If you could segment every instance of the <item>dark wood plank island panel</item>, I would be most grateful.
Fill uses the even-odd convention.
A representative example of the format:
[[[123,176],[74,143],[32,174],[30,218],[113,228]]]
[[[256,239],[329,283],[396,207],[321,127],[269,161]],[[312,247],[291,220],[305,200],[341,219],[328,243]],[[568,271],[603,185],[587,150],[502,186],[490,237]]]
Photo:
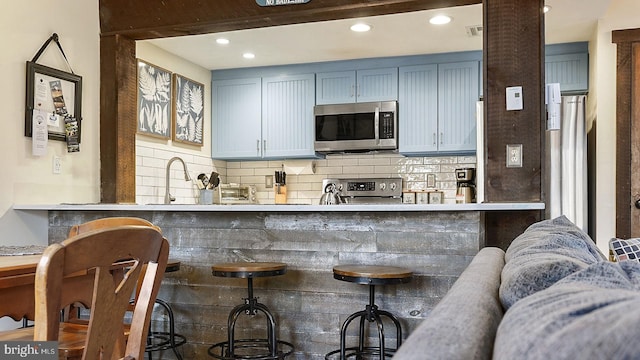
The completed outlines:
[[[414,278],[407,284],[376,288],[376,304],[400,317],[405,337],[411,333],[449,289],[484,243],[484,212],[478,211],[327,212],[257,211],[220,212],[208,211],[49,210],[49,242],[63,241],[71,225],[107,216],[134,216],[144,218],[161,227],[171,246],[170,257],[182,262],[180,271],[166,274],[159,297],[169,302],[176,313],[177,331],[187,337],[188,343],[184,346],[185,358],[198,359],[208,358],[207,349],[211,344],[226,340],[227,315],[246,295],[246,280],[214,277],[211,273],[212,263],[238,260],[283,262],[288,264],[288,272],[282,276],[256,279],[254,283],[256,296],[273,311],[279,326],[279,337],[294,344],[296,359],[323,359],[325,353],[339,347],[339,333],[341,324],[348,315],[364,308],[368,300],[368,287],[334,280],[332,270],[333,265],[350,263],[404,266],[414,271]],[[253,324],[263,326],[264,320],[250,322],[240,321],[237,330],[243,336],[261,335]],[[166,326],[166,320],[157,314],[154,326]],[[161,358],[173,358],[171,352],[165,352]],[[393,344],[394,334],[385,334]]]

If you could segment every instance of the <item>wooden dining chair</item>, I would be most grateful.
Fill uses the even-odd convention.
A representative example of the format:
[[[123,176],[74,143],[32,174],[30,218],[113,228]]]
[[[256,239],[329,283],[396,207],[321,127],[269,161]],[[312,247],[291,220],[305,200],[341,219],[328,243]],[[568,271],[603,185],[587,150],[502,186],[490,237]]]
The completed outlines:
[[[151,227],[161,232],[160,228],[149,221],[145,219],[136,217],[105,217],[74,225],[70,229],[68,235],[70,237],[78,235],[90,231],[126,225],[135,225]]]
[[[35,328],[20,329],[9,332],[0,333],[0,340],[26,340],[18,335],[32,331],[32,341],[58,341],[61,349],[67,345],[60,332],[60,310],[74,301],[86,302],[81,294],[77,300],[72,295],[58,290],[64,283],[82,273],[90,274],[94,284],[90,301],[88,305],[91,309],[89,322],[85,332],[79,332],[78,337],[84,339],[82,359],[143,359],[151,312],[165,269],[170,245],[158,230],[150,226],[125,225],[91,231],[70,237],[59,244],[50,245],[45,251],[36,271],[35,286],[36,297]],[[129,300],[137,287],[137,300],[133,313],[130,331],[125,345],[122,319],[129,306]],[[121,280],[113,276],[114,264],[126,260],[126,271]],[[142,273],[141,284],[137,284]]]

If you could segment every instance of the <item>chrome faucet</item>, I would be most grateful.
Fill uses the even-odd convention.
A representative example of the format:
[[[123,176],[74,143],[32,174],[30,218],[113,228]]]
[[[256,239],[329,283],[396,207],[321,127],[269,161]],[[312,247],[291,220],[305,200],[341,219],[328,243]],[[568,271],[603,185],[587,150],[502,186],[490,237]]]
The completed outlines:
[[[175,201],[175,197],[170,194],[170,168],[172,163],[177,160],[181,162],[183,166],[185,178],[185,181],[190,181],[191,179],[188,172],[187,166],[183,159],[179,157],[172,157],[168,162],[166,168],[166,188],[164,202],[166,204],[171,204],[172,201]]]

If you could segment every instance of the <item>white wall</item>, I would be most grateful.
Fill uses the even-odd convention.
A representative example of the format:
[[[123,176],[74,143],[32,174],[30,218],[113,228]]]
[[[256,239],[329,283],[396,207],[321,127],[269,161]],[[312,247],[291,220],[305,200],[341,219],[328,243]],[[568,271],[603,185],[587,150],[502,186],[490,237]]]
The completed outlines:
[[[98,1],[72,0],[57,2],[46,0],[31,0],[27,2],[5,2],[0,13],[0,32],[3,36],[0,58],[0,78],[4,79],[0,91],[2,107],[2,130],[0,134],[0,169],[0,230],[0,244],[21,244],[30,243],[47,244],[46,225],[38,215],[15,212],[10,209],[14,203],[98,202],[100,194],[99,183],[99,34]],[[54,32],[58,34],[63,48],[75,73],[83,77],[83,106],[82,141],[79,153],[67,153],[65,143],[58,141],[49,141],[46,156],[36,157],[31,154],[32,140],[24,136],[26,60],[31,60],[39,48]],[[67,66],[55,43],[52,43],[38,60],[39,64],[69,71]],[[55,154],[62,158],[62,174],[54,175],[52,171],[52,158]]]
[[[608,241],[615,236],[615,224],[616,220],[615,205],[615,181],[616,165],[615,160],[616,148],[616,46],[611,41],[612,30],[617,30],[640,27],[640,2],[636,0],[613,0],[604,17],[599,21],[594,41],[591,46],[594,57],[590,60],[595,62],[594,70],[591,74],[592,90],[589,95],[596,98],[595,105],[590,106],[590,110],[595,112],[597,131],[597,137],[596,144],[597,148],[596,161],[597,165],[596,186],[596,240],[599,248],[606,254],[608,253]]]

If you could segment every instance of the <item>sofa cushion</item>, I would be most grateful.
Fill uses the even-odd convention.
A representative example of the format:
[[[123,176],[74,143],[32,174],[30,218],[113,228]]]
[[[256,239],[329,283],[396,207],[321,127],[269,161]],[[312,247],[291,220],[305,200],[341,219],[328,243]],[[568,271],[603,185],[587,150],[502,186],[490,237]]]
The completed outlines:
[[[547,289],[536,293],[516,303],[506,312],[497,332],[493,359],[637,359],[640,352],[640,290],[640,263],[628,261],[619,263],[605,262],[597,263],[566,277]]]
[[[449,291],[424,320],[411,334],[394,355],[393,360],[413,360],[436,359],[450,360],[491,359],[495,334],[503,314],[502,307],[498,299],[498,292],[501,270],[504,264],[504,251],[498,248],[488,247],[480,250]]]
[[[507,250],[505,257],[506,264],[502,272],[502,280],[500,288],[500,299],[505,309],[509,308],[517,301],[552,285],[561,279],[592,264],[606,260],[589,236],[564,216],[553,219],[546,220],[533,224],[523,233],[514,240]]]

